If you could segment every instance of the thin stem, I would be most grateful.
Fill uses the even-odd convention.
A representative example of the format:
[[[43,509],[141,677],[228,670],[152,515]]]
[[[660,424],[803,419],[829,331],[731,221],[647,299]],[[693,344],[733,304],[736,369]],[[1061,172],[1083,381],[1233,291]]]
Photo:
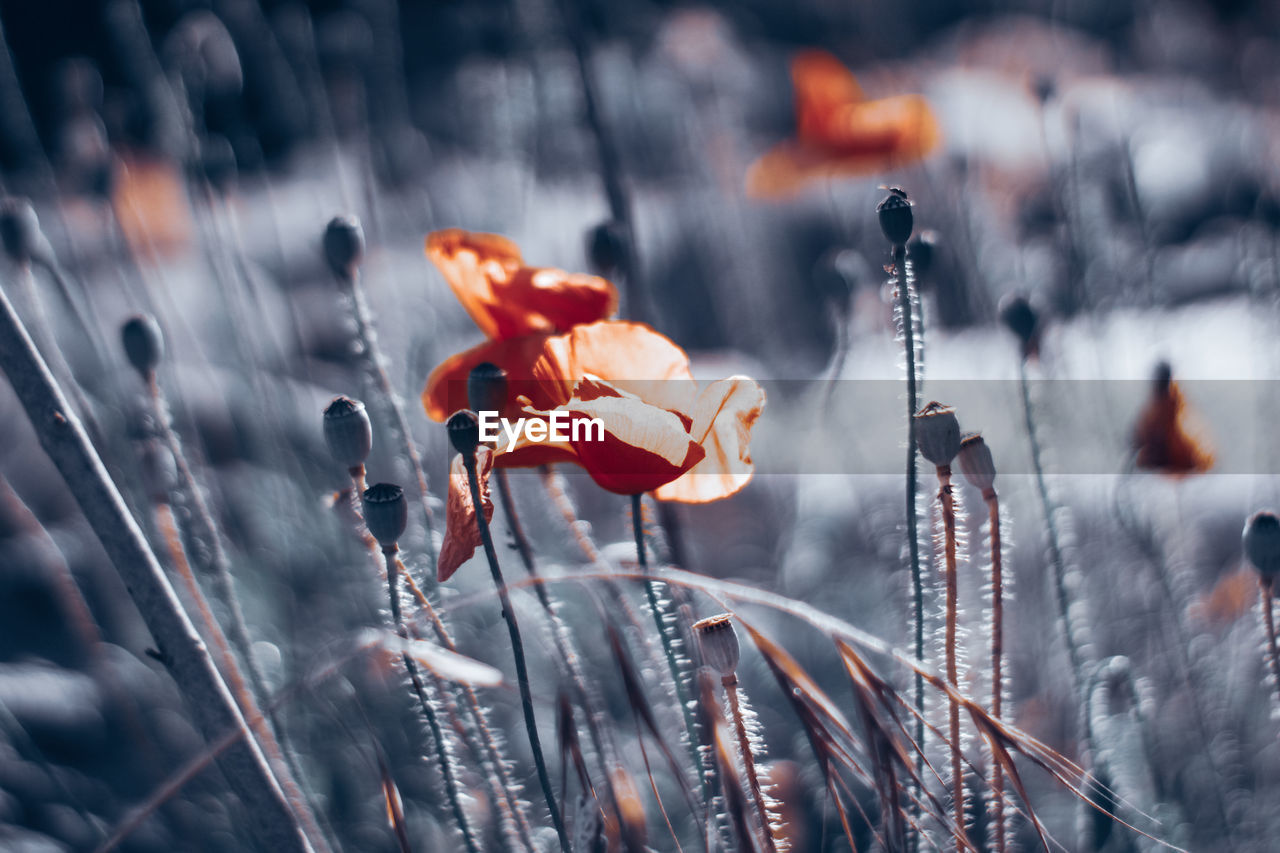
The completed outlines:
[[[454,760],[449,751],[439,720],[415,663],[408,653],[404,652],[401,657],[422,711],[431,731],[450,807],[468,850],[472,853],[479,853],[479,847],[461,804],[461,794],[453,764]],[[402,616],[398,583],[400,562],[395,556],[398,550],[392,546],[383,549],[385,554],[389,599],[392,619],[397,634],[403,639],[408,640],[408,634]]]
[[[426,550],[431,564],[436,562],[437,556],[434,538],[434,514],[430,506],[428,484],[420,454],[414,442],[405,411],[383,364],[383,359],[359,273],[353,270],[341,277],[352,303],[352,309],[363,358],[374,385],[391,417],[391,425],[412,470],[425,525]]]
[[[1280,699],[1280,651],[1277,647],[1277,637],[1274,619],[1273,604],[1274,600],[1271,580],[1264,577],[1260,579],[1262,598],[1262,606],[1267,638],[1267,654],[1274,682],[1273,687],[1277,693],[1277,698]]]
[[[912,591],[913,650],[917,661],[923,661],[925,653],[924,597],[918,530],[916,447],[916,426],[914,416],[918,408],[918,397],[916,367],[916,350],[911,290],[906,273],[906,246],[895,246],[893,250],[894,269],[896,273],[898,306],[903,331],[906,366],[907,399],[906,520]],[[925,733],[923,718],[924,702],[924,681],[921,674],[915,673],[913,702],[917,711],[916,730],[916,743],[923,748]],[[922,749],[916,758],[918,778],[924,777],[923,753]]]
[[[992,687],[991,715],[998,719],[1002,717],[1003,695],[1003,563],[999,498],[993,487],[984,496],[989,511],[992,599],[991,670]],[[993,757],[991,763],[992,818],[996,853],[1004,853],[1007,844],[1004,814],[1004,776],[1003,765]]]
[[[484,503],[476,463],[475,451],[463,454],[478,528],[511,640],[525,723],[540,783],[563,853],[569,853],[570,846],[562,815],[557,805],[539,737],[522,641],[518,623],[500,567],[489,526],[482,510]]]
[[[0,289],[0,363],[33,426],[43,449],[54,463],[138,607],[159,648],[158,657],[165,664],[188,703],[207,742],[213,743],[233,729],[248,735],[246,722],[157,560],[76,417],[4,293]],[[263,845],[278,851],[311,851],[311,847],[267,761],[251,735],[228,748],[219,762],[231,787],[246,808]]]
[[[945,647],[947,680],[954,689],[959,690],[959,679],[957,655],[958,599],[956,521],[950,466],[942,465],[936,467],[939,484],[938,496],[943,520],[945,543]],[[949,733],[951,760],[953,805],[955,825],[954,829],[957,851],[969,848],[965,830],[965,796],[962,755],[960,737],[960,705],[952,697],[949,702]]]
[[[752,801],[757,813],[765,849],[767,853],[776,853],[777,848],[773,835],[770,818],[765,802],[750,742],[741,710],[738,692],[738,681],[735,673],[723,677],[722,681],[734,721],[736,733],[746,775],[748,779]]]
[[[694,766],[697,771],[705,801],[709,806],[716,793],[711,787],[710,777],[714,775],[713,769],[703,760],[700,745],[699,729],[693,716],[681,670],[672,630],[665,617],[666,609],[662,607],[657,592],[657,582],[646,578],[645,585],[646,595],[661,641],[688,735],[688,746]],[[642,505],[642,494],[632,494],[632,520],[640,573],[647,576],[649,572],[644,535]]]

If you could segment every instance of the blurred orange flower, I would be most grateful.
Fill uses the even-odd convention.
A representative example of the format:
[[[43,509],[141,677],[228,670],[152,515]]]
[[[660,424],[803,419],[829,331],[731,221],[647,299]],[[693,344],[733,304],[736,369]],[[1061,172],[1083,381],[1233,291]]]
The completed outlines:
[[[810,180],[828,176],[877,174],[924,158],[941,143],[940,127],[926,99],[920,95],[902,95],[867,101],[853,74],[833,56],[821,50],[807,50],[794,57],[791,67],[797,114],[797,136],[774,147],[751,165],[746,178],[747,194],[757,197],[779,197],[796,193]]]
[[[694,503],[713,501],[734,494],[748,482],[754,469],[748,449],[751,428],[763,409],[764,393],[754,381],[745,377],[724,378],[700,390],[690,371],[687,355],[675,343],[641,323],[606,321],[577,326],[562,334],[532,335],[505,341],[492,341],[450,358],[432,373],[422,398],[429,416],[439,421],[466,405],[466,379],[473,366],[490,361],[508,371],[510,402],[503,417],[547,420],[559,412],[571,423],[599,418],[605,430],[601,441],[594,431],[579,428],[576,440],[532,442],[524,436],[502,445],[494,463],[502,467],[521,467],[568,460],[582,466],[604,489],[623,494],[653,491],[658,499]]]
[[[1135,467],[1174,476],[1183,476],[1208,471],[1214,463],[1214,456],[1203,444],[1191,435],[1185,424],[1186,406],[1180,390],[1165,369],[1157,372],[1151,395],[1140,415],[1134,430],[1133,443],[1136,452]]]
[[[502,340],[535,333],[564,331],[576,325],[608,318],[617,310],[618,296],[615,287],[605,279],[593,275],[568,273],[558,269],[525,266],[519,248],[511,241],[499,235],[448,229],[431,233],[426,239],[426,254],[442,273],[462,305],[488,338]]]

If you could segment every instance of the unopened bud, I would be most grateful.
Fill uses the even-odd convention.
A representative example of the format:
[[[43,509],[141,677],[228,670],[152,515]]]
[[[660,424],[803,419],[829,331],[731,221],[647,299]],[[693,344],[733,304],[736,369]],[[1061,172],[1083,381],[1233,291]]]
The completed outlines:
[[[1271,581],[1280,575],[1280,520],[1275,513],[1268,511],[1259,511],[1249,518],[1243,531],[1243,545],[1246,556],[1264,579]]]
[[[337,461],[349,469],[362,466],[372,450],[372,429],[370,420],[363,402],[339,395],[325,408],[323,417],[324,437],[330,452]]]
[[[953,408],[937,402],[931,402],[914,415],[917,445],[922,456],[937,467],[949,466],[959,452],[961,439],[960,427]]]
[[[356,217],[349,215],[333,217],[326,228],[323,239],[323,247],[326,259],[333,273],[342,279],[352,277],[363,258],[365,249],[365,240],[361,224]]]
[[[624,225],[609,219],[589,230],[586,237],[586,250],[591,269],[595,274],[606,277],[616,276],[620,272],[624,272],[627,263],[629,242]]]
[[[1024,354],[1032,352],[1034,348],[1034,342],[1039,330],[1040,319],[1036,311],[1023,295],[1008,295],[1002,300],[999,309],[999,317],[1021,342]]]
[[[452,415],[447,422],[446,427],[451,444],[457,451],[465,456],[474,456],[480,443],[479,436],[479,425],[477,417],[474,412],[467,410],[460,410]]]
[[[468,377],[468,402],[471,409],[476,412],[490,411],[501,412],[507,403],[508,391],[508,376],[506,371],[499,366],[490,362],[485,362],[478,365],[471,370]]]
[[[146,314],[139,314],[128,319],[121,328],[121,340],[126,356],[133,367],[146,379],[153,374],[164,354],[164,342],[163,335],[154,317]]]
[[[37,215],[29,201],[23,198],[8,198],[0,202],[0,242],[9,258],[16,264],[27,264],[41,252],[43,237]]]
[[[726,613],[704,619],[694,624],[693,630],[699,641],[703,663],[715,670],[723,677],[728,677],[734,674],[738,665],[740,656],[740,646],[730,615]]]
[[[994,493],[993,487],[996,471],[991,452],[980,433],[969,433],[962,438],[958,455],[959,468],[970,484],[981,491],[985,497]]]
[[[365,523],[369,532],[383,548],[394,548],[407,528],[408,514],[407,504],[402,487],[392,484],[380,483],[369,488],[363,493],[362,501]]]
[[[904,191],[895,188],[876,206],[879,222],[885,237],[895,247],[905,246],[910,238],[914,227],[912,205]]]

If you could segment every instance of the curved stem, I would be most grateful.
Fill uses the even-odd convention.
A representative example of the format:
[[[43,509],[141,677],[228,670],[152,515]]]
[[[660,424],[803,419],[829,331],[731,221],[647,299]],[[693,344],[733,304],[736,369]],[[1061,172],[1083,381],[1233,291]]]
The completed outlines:
[[[453,764],[435,708],[427,695],[426,690],[414,660],[405,652],[401,656],[424,716],[428,723],[435,746],[451,811],[462,835],[469,853],[479,853],[480,849],[461,804],[461,794]],[[402,616],[398,583],[400,562],[395,556],[397,549],[392,546],[384,549],[391,615],[397,633],[403,640],[409,638]]]
[[[483,510],[484,503],[476,463],[475,451],[463,454],[478,529],[512,643],[523,714],[538,777],[563,853],[569,853],[570,846],[561,812],[557,805],[551,781],[548,772],[537,727],[520,629],[498,561],[490,529]]]
[[[957,654],[958,606],[956,523],[950,466],[936,466],[939,485],[939,498],[944,526],[945,548],[945,648],[947,680],[954,689],[959,690],[959,680]],[[948,715],[956,847],[957,851],[969,848],[965,827],[965,795],[960,733],[960,705],[955,699],[950,698]]]

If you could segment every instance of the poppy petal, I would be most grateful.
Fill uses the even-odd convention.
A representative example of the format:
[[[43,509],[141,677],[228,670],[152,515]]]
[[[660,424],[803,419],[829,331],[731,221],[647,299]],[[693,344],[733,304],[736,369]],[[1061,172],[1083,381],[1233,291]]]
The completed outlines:
[[[446,528],[439,555],[437,569],[438,582],[446,582],[459,567],[473,556],[475,551],[482,543],[479,532],[468,476],[462,455],[456,455],[451,465],[446,502]],[[483,446],[477,453],[477,473],[480,481],[482,505],[486,521],[491,520],[494,508],[489,492],[488,479],[493,463],[493,453]]]
[[[609,491],[621,494],[636,494],[650,491],[679,477],[702,459],[704,451],[691,438],[682,420],[674,413],[629,396],[614,397],[602,396],[590,401],[573,400],[564,407],[576,422],[599,418],[603,425],[603,435],[585,423],[573,445],[579,462],[598,485]]]
[[[693,415],[692,435],[704,451],[705,457],[676,480],[657,489],[655,495],[658,499],[687,503],[700,503],[714,501],[730,496],[743,488],[753,475],[754,465],[749,453],[749,444],[752,427],[763,411],[766,396],[757,383],[747,377],[735,376],[711,384],[701,394]]]

